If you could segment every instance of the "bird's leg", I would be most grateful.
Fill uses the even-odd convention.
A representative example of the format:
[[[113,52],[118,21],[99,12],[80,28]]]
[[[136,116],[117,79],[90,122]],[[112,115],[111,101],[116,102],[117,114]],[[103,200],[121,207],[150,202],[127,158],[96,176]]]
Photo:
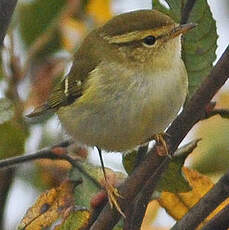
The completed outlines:
[[[171,155],[170,157],[168,149],[167,144],[164,138],[165,135],[169,135],[165,133],[158,133],[160,134],[155,134],[149,138],[148,138],[146,142],[148,142],[154,140],[158,143],[160,143],[162,145],[163,149],[163,150],[158,149],[158,155],[163,156],[167,156],[171,158]]]
[[[161,133],[153,135],[153,139],[158,143],[160,143],[163,147],[163,151],[158,151],[158,154],[161,156],[166,156],[171,157],[169,154],[169,153],[166,141],[165,142],[164,136],[168,134],[165,133]]]
[[[160,134],[155,134],[153,135],[153,139],[158,143],[160,143],[163,147],[163,151],[160,151],[160,149],[157,151],[159,156],[168,156],[169,158],[173,158],[172,157],[169,153],[169,152],[166,141],[165,140],[164,136],[169,134],[163,133],[158,133]]]
[[[103,161],[101,149],[100,149],[97,147],[99,154],[102,170],[104,175],[105,183],[105,190],[106,188],[108,199],[111,207],[112,209],[114,205],[115,207],[120,214],[124,217],[125,217],[125,215],[122,211],[118,203],[117,198],[118,197],[122,198],[122,197],[119,193],[117,188],[116,188],[111,184],[110,183],[107,178],[105,169]]]

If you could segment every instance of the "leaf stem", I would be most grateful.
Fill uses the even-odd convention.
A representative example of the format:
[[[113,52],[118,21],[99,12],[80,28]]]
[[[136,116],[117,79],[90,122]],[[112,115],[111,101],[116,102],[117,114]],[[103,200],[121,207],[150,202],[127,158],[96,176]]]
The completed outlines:
[[[9,24],[11,19],[11,17],[13,13],[17,3],[17,0],[1,0],[0,7],[0,19],[1,23],[0,36],[0,47],[2,47],[3,41]]]

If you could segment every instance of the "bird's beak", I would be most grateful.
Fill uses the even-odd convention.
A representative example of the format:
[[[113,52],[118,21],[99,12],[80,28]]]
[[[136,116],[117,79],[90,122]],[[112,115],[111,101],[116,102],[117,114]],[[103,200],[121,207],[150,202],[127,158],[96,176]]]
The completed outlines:
[[[197,24],[193,23],[188,23],[190,24],[186,24],[180,25],[178,26],[173,29],[172,30],[169,35],[170,38],[173,38],[178,36],[178,35],[187,33],[187,32],[197,26]]]

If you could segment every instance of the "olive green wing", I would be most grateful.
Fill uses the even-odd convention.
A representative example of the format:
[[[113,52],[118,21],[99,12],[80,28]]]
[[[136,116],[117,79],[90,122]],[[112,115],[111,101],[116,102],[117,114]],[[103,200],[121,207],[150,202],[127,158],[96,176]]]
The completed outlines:
[[[49,97],[47,101],[42,105],[36,108],[35,108],[33,112],[26,116],[30,118],[42,115],[49,112],[54,112],[60,108],[60,107],[68,105],[72,103],[79,97],[82,95],[82,82],[81,80],[77,80],[73,81],[74,79],[70,80],[72,79],[69,77],[67,77],[62,81],[55,87],[54,88]]]
[[[81,59],[78,63],[74,63],[72,69],[67,77],[57,84],[52,91],[47,101],[42,105],[36,108],[35,108],[33,112],[27,115],[27,117],[31,118],[33,117],[40,116],[46,113],[52,113],[58,110],[60,107],[65,106],[72,104],[75,100],[81,96],[83,92],[84,85],[87,79],[88,74],[96,67],[95,63],[91,62],[89,66],[85,66],[86,62],[85,62]],[[87,71],[84,70],[87,69]],[[88,64],[88,59],[87,61]]]
[[[77,60],[74,62],[71,70],[67,77],[59,83],[57,85],[52,91],[47,101],[42,105],[36,108],[35,108],[33,112],[26,116],[30,118],[43,115],[47,113],[52,113],[57,111],[60,107],[69,105],[71,104],[78,98],[82,95],[85,83],[87,81],[89,73],[94,69],[95,69],[97,65],[97,61],[90,60],[90,57],[88,55],[87,59],[82,58]]]

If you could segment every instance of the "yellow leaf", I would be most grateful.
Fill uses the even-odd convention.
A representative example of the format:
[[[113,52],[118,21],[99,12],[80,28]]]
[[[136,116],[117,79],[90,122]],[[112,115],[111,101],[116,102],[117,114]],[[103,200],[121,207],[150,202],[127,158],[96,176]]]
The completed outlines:
[[[73,50],[82,39],[85,34],[86,34],[87,30],[87,29],[84,23],[80,21],[78,21],[70,17],[63,18],[60,25],[60,29],[63,45],[63,46],[66,50],[70,52],[73,51]]]
[[[94,17],[94,18],[98,24],[102,24],[104,23],[112,17],[112,14],[110,6],[111,5],[111,1],[109,0],[90,0],[87,6],[87,12]]]
[[[180,220],[191,208],[194,205],[211,189],[214,185],[210,179],[208,177],[201,174],[194,170],[189,169],[185,167],[183,167],[183,171],[186,177],[192,188],[192,190],[188,192],[184,193],[176,193],[163,192],[158,200],[159,204],[166,209],[167,213],[175,219]],[[228,198],[217,207],[199,226],[198,229],[204,224],[206,223],[213,217],[222,209],[227,205],[229,204],[229,198]]]
[[[73,182],[69,180],[64,181],[59,187],[52,189],[40,195],[35,204],[29,209],[19,225],[18,229],[33,230],[41,230],[49,226],[57,220],[60,216],[64,215],[66,210],[67,210],[74,205],[73,192],[75,186]]]
[[[152,224],[157,215],[159,207],[158,203],[154,200],[155,201],[150,202],[148,206],[147,207],[146,213],[144,217],[143,222],[141,226],[141,230],[148,230],[152,229],[156,230],[156,229],[152,227]]]

